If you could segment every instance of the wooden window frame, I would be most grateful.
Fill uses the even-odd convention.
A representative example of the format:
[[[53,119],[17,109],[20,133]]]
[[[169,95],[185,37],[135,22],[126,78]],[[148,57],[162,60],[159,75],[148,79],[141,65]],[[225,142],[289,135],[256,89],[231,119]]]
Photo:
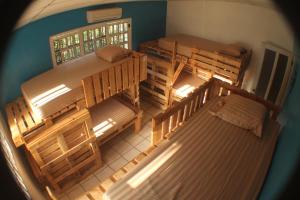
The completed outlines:
[[[109,26],[117,24],[117,25],[121,24],[128,23],[127,31],[125,31],[123,31],[123,40],[124,42],[124,34],[127,32],[128,36],[128,42],[118,43],[118,45],[124,45],[128,43],[128,49],[132,49],[132,22],[131,18],[126,18],[122,19],[107,21],[90,25],[81,27],[67,31],[49,37],[50,48],[52,59],[53,67],[58,67],[62,64],[70,61],[80,57],[94,52],[95,48],[91,52],[85,53],[84,46],[85,42],[83,36],[83,32],[86,31],[93,30],[105,26],[105,35],[106,36],[102,37],[106,39],[106,45],[109,44],[111,36],[118,36],[118,37],[122,34],[118,33],[109,34],[108,29]],[[55,40],[59,40],[75,34],[79,34],[79,41],[80,51],[80,55],[66,61],[62,61],[61,63],[57,63],[56,60],[55,52],[54,47],[54,42]],[[77,45],[75,44],[71,46],[73,47],[67,47],[62,50],[68,49],[66,50],[73,48]],[[96,46],[96,40],[94,35],[93,43],[94,47]],[[61,58],[62,60],[62,55]],[[123,29],[124,30],[124,26]]]

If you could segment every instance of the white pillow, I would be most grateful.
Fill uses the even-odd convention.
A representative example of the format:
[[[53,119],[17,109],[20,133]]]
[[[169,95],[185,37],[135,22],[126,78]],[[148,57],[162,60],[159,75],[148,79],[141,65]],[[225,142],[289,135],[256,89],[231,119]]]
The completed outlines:
[[[234,94],[230,94],[232,95],[227,96],[218,102],[215,109],[211,110],[211,113],[225,121],[245,129],[249,130],[259,137],[262,137],[262,132],[265,116],[267,111],[266,107],[262,104],[250,99]]]

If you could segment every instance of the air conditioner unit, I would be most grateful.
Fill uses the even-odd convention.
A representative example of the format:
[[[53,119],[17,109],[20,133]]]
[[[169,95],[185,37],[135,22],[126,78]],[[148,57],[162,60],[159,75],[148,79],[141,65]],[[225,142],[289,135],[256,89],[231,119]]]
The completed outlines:
[[[109,9],[105,9],[93,10],[87,11],[87,19],[88,23],[92,23],[109,20],[112,19],[116,19],[121,18],[122,14],[122,8],[111,8]]]

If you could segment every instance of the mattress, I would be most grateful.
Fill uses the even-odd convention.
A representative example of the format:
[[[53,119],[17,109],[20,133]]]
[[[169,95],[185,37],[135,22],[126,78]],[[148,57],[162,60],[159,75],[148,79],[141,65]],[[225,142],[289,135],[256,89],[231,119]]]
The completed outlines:
[[[105,199],[115,200],[144,199],[205,199],[255,199],[261,188],[269,166],[279,133],[279,124],[272,120],[267,120],[263,132],[263,137],[260,139],[246,130],[233,125],[209,114],[208,109],[216,103],[216,100],[211,100],[187,122],[184,126],[180,127],[171,139],[165,142],[151,155],[140,163],[138,167],[110,188],[104,195]]]
[[[136,115],[134,111],[120,102],[116,99],[112,97],[92,107],[90,110],[92,120],[93,130],[94,131],[97,138],[101,140],[103,138],[105,138],[112,133],[120,129],[126,124],[128,123],[135,118]]]
[[[54,68],[35,77],[27,81],[21,85],[22,92],[25,99],[28,104],[36,114],[42,118],[45,118],[59,111],[65,107],[85,97],[84,96],[81,86],[81,80],[86,77],[106,69],[110,67],[112,64],[99,58],[93,53],[92,53],[60,65],[59,67]]]
[[[219,51],[227,47],[227,45],[222,43],[198,37],[187,35],[181,34],[177,34],[179,35],[171,35],[164,38],[159,39],[159,47],[167,50],[172,51],[173,47],[172,42],[177,41],[177,53],[188,57],[191,57],[192,52],[191,48],[196,48],[201,49],[212,52]]]
[[[186,97],[197,88],[204,84],[206,81],[202,79],[187,72],[184,71],[183,70],[174,84],[173,87],[173,95],[178,98],[181,99],[185,97]]]

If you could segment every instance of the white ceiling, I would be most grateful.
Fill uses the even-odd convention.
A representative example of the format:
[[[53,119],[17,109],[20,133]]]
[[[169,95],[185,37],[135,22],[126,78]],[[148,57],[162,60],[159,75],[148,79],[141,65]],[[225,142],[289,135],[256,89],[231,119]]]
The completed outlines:
[[[66,11],[79,8],[96,5],[103,4],[122,2],[137,1],[148,1],[146,0],[34,0],[27,8],[18,22],[15,28],[19,28],[29,23],[48,16]],[[271,0],[194,0],[195,1],[223,1],[240,3],[244,3],[258,6],[269,7],[273,7],[273,4]],[[168,0],[171,1],[176,1],[174,0]],[[185,1],[181,0],[179,1]]]
[[[19,28],[29,23],[45,17],[66,11],[94,5],[113,3],[121,2],[138,1],[146,1],[144,0],[33,0],[32,2],[25,11],[22,16],[19,20],[15,28]]]

